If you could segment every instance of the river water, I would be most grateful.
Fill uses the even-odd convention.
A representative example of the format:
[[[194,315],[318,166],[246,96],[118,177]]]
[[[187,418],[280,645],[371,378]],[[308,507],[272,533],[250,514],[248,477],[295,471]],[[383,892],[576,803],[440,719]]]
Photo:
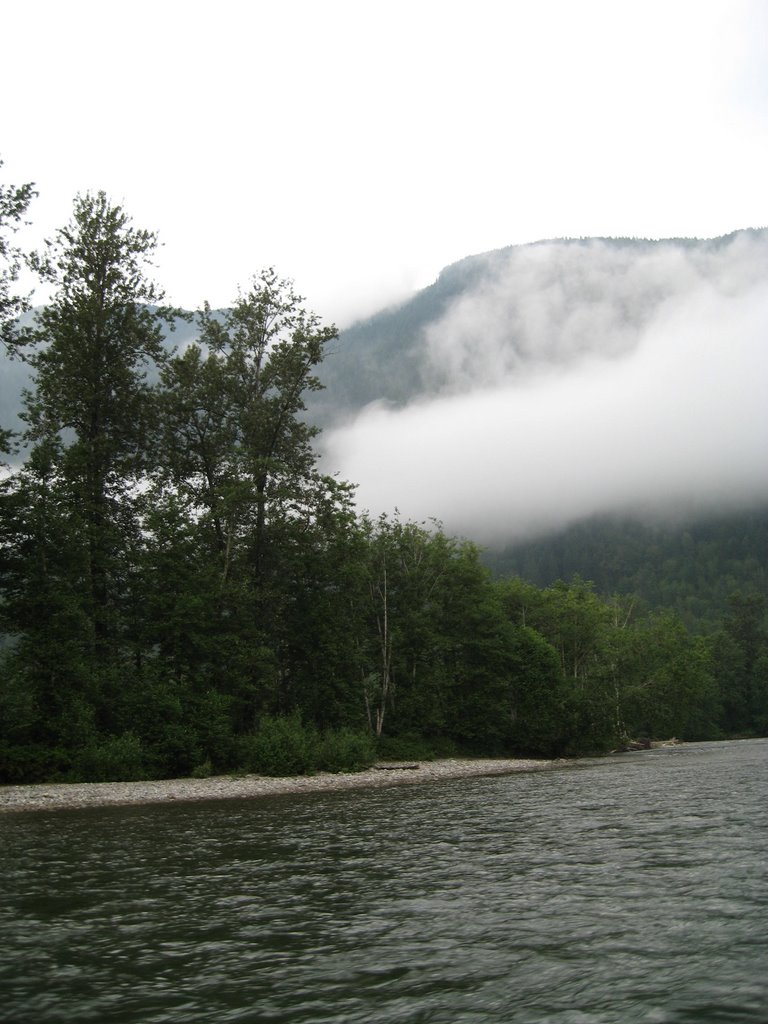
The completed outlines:
[[[594,1024],[768,1022],[768,740],[690,745],[625,755],[510,776],[381,789],[198,804],[10,814],[0,818],[0,937],[0,1020],[7,1022],[123,1022],[177,1024],[244,1022],[435,1024]]]

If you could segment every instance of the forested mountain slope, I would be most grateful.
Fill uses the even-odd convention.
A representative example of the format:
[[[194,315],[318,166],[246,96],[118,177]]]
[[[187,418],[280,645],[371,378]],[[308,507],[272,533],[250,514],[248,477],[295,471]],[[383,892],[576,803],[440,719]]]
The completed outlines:
[[[445,269],[435,282],[408,302],[346,329],[320,372],[327,389],[315,396],[313,410],[331,431],[341,421],[334,450],[345,450],[345,430],[367,439],[405,423],[401,448],[379,449],[395,465],[388,477],[410,479],[418,491],[419,468],[408,472],[409,447],[419,449],[419,429],[426,424],[435,449],[424,451],[428,514],[447,515],[438,505],[444,489],[449,529],[455,507],[465,505],[458,531],[487,545],[485,560],[497,574],[517,574],[541,586],[579,574],[605,594],[635,592],[650,607],[674,607],[689,625],[704,629],[719,620],[733,591],[768,593],[768,503],[766,496],[768,433],[755,411],[768,382],[768,231],[748,229],[715,239],[592,239],[544,241],[469,257]],[[610,405],[610,418],[598,407],[612,387],[624,387]],[[443,482],[461,472],[462,456],[466,465],[462,489]],[[751,459],[739,480],[728,472],[743,459]],[[491,464],[483,476],[473,471],[484,459]],[[584,448],[575,450],[573,439],[584,434]],[[442,475],[429,467],[441,458]],[[363,448],[355,468],[366,464]],[[688,472],[693,492],[685,496]],[[730,386],[733,394],[716,404]]]
[[[438,393],[454,393],[510,376],[524,377],[542,369],[562,368],[594,356],[619,355],[634,348],[643,330],[664,306],[672,306],[696,286],[736,291],[742,281],[763,276],[768,268],[768,230],[746,229],[713,239],[558,239],[511,246],[466,258],[445,268],[434,282],[400,305],[384,310],[343,330],[333,351],[327,355],[321,375],[327,391],[315,397],[313,407],[327,423],[355,413],[372,401],[400,405]]]
[[[569,580],[576,575],[593,582],[599,594],[635,594],[646,608],[669,608],[678,613],[685,624],[697,632],[715,628],[728,608],[728,600],[734,592],[768,595],[768,507],[720,517],[705,517],[682,524],[650,525],[631,519],[601,519],[580,523],[556,535],[485,552],[483,560],[497,576],[517,576],[544,588],[559,580]]]

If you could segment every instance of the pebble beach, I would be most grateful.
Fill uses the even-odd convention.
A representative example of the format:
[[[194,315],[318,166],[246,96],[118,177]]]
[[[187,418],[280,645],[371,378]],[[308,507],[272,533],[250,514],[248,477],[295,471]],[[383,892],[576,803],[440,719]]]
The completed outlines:
[[[419,784],[465,778],[508,774],[545,769],[561,762],[526,759],[448,759],[416,764],[381,764],[360,772],[345,774],[321,773],[309,776],[275,778],[253,775],[123,782],[18,785],[0,787],[0,813],[61,810],[108,806],[257,798],[289,794]]]

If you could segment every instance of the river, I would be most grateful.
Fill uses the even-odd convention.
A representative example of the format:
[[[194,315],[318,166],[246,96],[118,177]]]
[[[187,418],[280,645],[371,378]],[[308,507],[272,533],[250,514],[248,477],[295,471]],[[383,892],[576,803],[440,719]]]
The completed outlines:
[[[768,1022],[768,740],[694,744],[590,760],[523,774],[392,788],[191,804],[7,814],[0,819],[0,936],[0,1020],[12,1024],[123,1022],[166,1024],[257,1022],[359,1024],[582,1024]]]

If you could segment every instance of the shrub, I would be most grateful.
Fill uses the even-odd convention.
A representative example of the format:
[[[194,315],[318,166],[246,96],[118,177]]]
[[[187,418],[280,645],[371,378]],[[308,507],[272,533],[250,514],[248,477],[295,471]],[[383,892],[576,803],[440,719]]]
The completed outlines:
[[[242,737],[240,742],[241,762],[245,771],[270,776],[290,776],[310,773],[316,767],[317,735],[314,728],[303,725],[299,714],[294,714],[288,717],[267,716],[260,722],[258,732]]]
[[[198,699],[195,709],[195,727],[201,749],[201,763],[210,762],[214,773],[226,772],[237,768],[239,763],[239,753],[237,740],[232,730],[231,714],[232,698],[210,689]]]
[[[351,772],[360,771],[371,766],[376,759],[376,747],[371,735],[366,732],[359,732],[347,727],[331,730],[323,734],[318,744],[316,765],[319,770],[331,772]]]
[[[153,775],[148,766],[146,754],[140,739],[134,733],[125,732],[121,735],[107,738],[83,748],[76,757],[72,773],[75,779],[85,781],[137,781]]]
[[[204,754],[195,731],[191,727],[178,723],[170,723],[157,741],[148,746],[152,753],[152,759],[161,775],[165,777],[186,777],[198,763],[204,760]]]
[[[71,766],[71,754],[66,750],[48,747],[40,744],[13,744],[0,742],[0,783],[14,785],[56,781],[65,776]]]
[[[397,736],[380,736],[376,742],[378,757],[383,760],[402,761],[425,761],[434,760],[436,756],[451,756],[435,749],[435,741],[431,741],[418,734],[412,733],[407,733]],[[452,741],[444,739],[440,742],[443,748],[449,749],[452,754],[455,750],[455,746]]]
[[[214,775],[214,770],[210,760],[206,760],[201,763],[194,766],[191,772],[191,777],[195,779],[205,779]]]

